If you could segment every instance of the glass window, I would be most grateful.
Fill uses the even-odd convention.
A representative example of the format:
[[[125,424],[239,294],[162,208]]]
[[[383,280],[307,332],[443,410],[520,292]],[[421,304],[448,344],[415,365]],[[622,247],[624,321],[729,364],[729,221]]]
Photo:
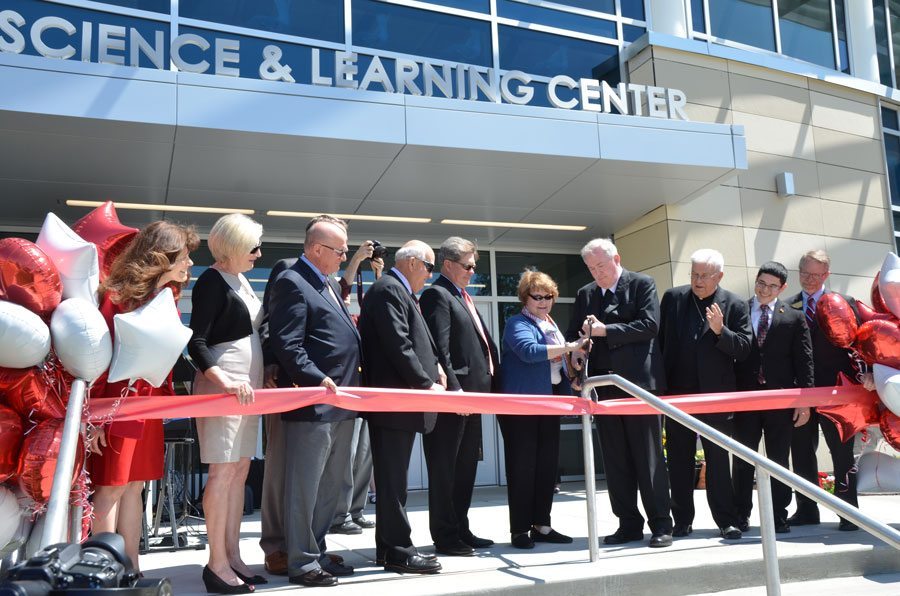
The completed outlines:
[[[279,0],[232,0],[225,2],[218,0],[180,0],[179,9],[180,16],[266,31],[337,42],[344,42],[343,2],[331,0],[307,0],[301,1]]]
[[[893,221],[893,226],[895,231],[900,230],[900,211],[892,211]]]
[[[896,239],[897,253],[900,254],[900,237],[897,237]]]
[[[847,28],[844,0],[835,0],[835,16],[837,28],[839,57],[840,63],[839,67],[845,74],[850,74],[851,70],[850,71]]]
[[[568,12],[542,8],[510,0],[498,0],[497,6],[498,16],[527,22],[555,27],[615,39],[617,38],[616,26],[614,22],[592,17],[584,16]]]
[[[894,65],[895,81],[900,81],[900,0],[889,0],[888,5],[890,16],[890,27],[892,39],[892,44],[894,60]]]
[[[881,83],[889,87],[893,86],[887,30],[887,19],[885,11],[884,0],[873,0],[875,33],[876,37],[877,55]]]
[[[551,0],[555,3],[604,13],[612,15],[615,15],[615,4],[614,0]]]
[[[455,8],[488,14],[490,11],[490,5],[489,0],[424,0],[431,4],[435,4],[453,8]]]
[[[167,14],[171,13],[169,0],[103,0],[103,4],[107,4],[142,10]]]
[[[618,49],[614,46],[519,28],[500,25],[499,32],[500,67],[504,69],[515,70],[552,77],[559,74],[566,74],[576,79],[586,77],[605,80],[611,84],[618,84],[620,77],[619,70]]]
[[[644,0],[621,0],[621,12],[622,16],[639,20],[645,20],[644,4]]]
[[[781,42],[781,50],[783,54],[834,69],[836,67],[833,40],[833,33],[830,6],[830,0],[796,0],[792,2],[779,2],[778,7]]]
[[[514,302],[501,302],[498,304],[499,314],[499,329],[498,348],[502,349],[502,339],[506,323],[510,317],[520,313],[523,307],[518,300]],[[565,334],[569,324],[574,308],[574,304],[570,302],[566,303],[556,302],[552,308],[551,315],[562,333]]]
[[[558,286],[560,297],[575,297],[578,289],[593,280],[580,255],[560,254],[545,254],[498,252],[495,257],[497,269],[498,296],[517,297],[517,289],[520,277],[526,267],[532,267],[551,276]]]
[[[883,127],[892,130],[900,130],[900,121],[898,121],[898,112],[893,109],[883,107],[881,108],[882,122]]]
[[[893,135],[884,135],[885,148],[888,167],[890,194],[892,205],[900,206],[900,137]]]
[[[490,23],[462,17],[383,3],[372,0],[353,0],[353,41],[355,45],[444,60],[492,67],[491,32]]]
[[[639,38],[646,32],[646,28],[623,24],[623,42],[632,42]]]
[[[466,289],[471,296],[489,296],[492,294],[491,289],[491,281],[492,277],[490,253],[486,251],[479,253],[476,271]],[[441,261],[436,264],[435,272],[440,272],[443,262]]]
[[[691,7],[692,27],[694,32],[702,33],[706,33],[705,14],[704,4],[703,0],[691,0]]]
[[[773,12],[771,0],[708,0],[711,34],[717,37],[772,51],[776,50],[774,32]]]

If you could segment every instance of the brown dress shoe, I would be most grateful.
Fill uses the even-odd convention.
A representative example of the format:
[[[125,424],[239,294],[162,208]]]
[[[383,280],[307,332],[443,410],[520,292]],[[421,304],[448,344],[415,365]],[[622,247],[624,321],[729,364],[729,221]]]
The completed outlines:
[[[282,551],[277,551],[270,554],[265,557],[265,568],[268,573],[275,575],[288,575],[287,560],[287,554]]]

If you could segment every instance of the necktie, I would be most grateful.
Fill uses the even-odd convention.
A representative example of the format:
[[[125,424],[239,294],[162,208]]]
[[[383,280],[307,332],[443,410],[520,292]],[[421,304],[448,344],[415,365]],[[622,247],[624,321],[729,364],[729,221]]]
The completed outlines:
[[[494,373],[494,367],[489,344],[483,327],[474,304],[470,296],[466,290],[462,288],[462,296],[469,312],[473,319],[480,336],[485,345],[488,358],[489,372],[492,376]]]
[[[758,345],[761,349],[763,347],[768,330],[769,316],[769,309],[768,305],[761,305],[760,309],[761,311],[757,331],[757,339]],[[758,374],[758,381],[761,385],[765,384],[765,379],[762,361],[762,353],[760,359],[760,364]]]
[[[324,283],[326,288],[327,292],[340,309],[343,305],[339,298],[338,298],[328,280],[326,279]]]
[[[805,314],[807,319],[808,326],[812,327],[816,325],[816,318],[815,314],[816,310],[816,302],[811,294],[808,298],[805,310]]]

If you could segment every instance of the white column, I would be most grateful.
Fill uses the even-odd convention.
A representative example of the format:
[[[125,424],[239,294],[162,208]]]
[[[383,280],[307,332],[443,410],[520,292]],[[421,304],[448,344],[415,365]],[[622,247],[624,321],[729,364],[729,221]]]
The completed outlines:
[[[690,0],[650,0],[650,10],[651,30],[659,33],[681,37],[687,37],[688,33],[688,28],[686,12],[684,3]]]
[[[845,2],[848,33],[848,49],[850,57],[851,71],[854,76],[875,82],[880,82],[877,55],[873,3],[869,1]]]

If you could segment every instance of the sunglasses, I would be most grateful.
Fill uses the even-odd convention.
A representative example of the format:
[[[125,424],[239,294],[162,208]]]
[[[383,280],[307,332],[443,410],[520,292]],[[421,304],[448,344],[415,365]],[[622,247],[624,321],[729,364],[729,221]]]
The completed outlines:
[[[428,261],[424,259],[418,259],[416,260],[420,260],[423,264],[427,272],[430,274],[433,272],[435,266],[433,262]]]
[[[552,294],[543,295],[533,294],[529,294],[530,297],[534,300],[538,302],[545,301],[552,301],[554,297],[553,296]]]
[[[251,249],[249,253],[250,254],[256,254],[260,252],[262,247],[262,245],[260,244]]]
[[[469,271],[473,271],[475,270],[477,265],[475,264],[466,264],[456,261],[454,261],[454,262],[468,272]]]

